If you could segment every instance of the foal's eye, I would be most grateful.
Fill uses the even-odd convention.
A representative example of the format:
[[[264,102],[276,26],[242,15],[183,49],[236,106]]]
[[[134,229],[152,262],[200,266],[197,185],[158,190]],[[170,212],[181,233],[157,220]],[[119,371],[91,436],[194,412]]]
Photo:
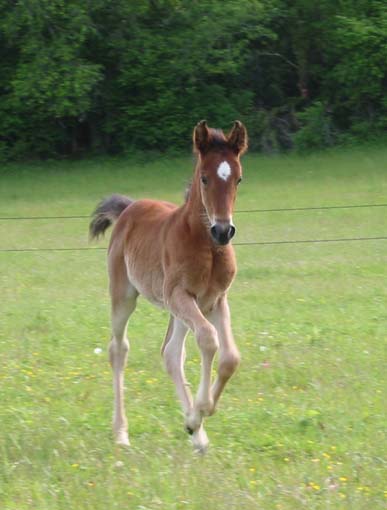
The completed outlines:
[[[208,178],[205,176],[201,176],[201,182],[205,185],[209,184],[208,183]]]
[[[242,177],[239,177],[236,182],[237,185],[239,185],[242,180]]]

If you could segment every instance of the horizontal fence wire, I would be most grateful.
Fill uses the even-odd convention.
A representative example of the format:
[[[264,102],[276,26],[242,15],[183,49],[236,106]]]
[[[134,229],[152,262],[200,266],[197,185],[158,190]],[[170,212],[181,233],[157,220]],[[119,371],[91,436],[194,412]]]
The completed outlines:
[[[235,214],[244,213],[259,213],[282,212],[312,211],[327,210],[348,209],[371,208],[376,208],[387,207],[387,203],[383,203],[379,204],[357,204],[322,206],[301,207],[281,208],[241,209],[234,212]],[[51,215],[49,216],[18,216],[0,217],[0,221],[34,220],[45,220],[68,219],[90,219],[92,215]]]
[[[382,204],[370,204],[348,205],[344,205],[322,206],[302,207],[282,208],[254,209],[240,210],[235,211],[235,213],[257,213],[280,212],[286,212],[309,211],[329,210],[344,209],[367,208],[374,208],[387,207],[387,202]]]
[[[350,242],[378,241],[387,240],[387,236],[378,236],[374,237],[363,237],[343,238],[321,239],[280,240],[274,241],[262,241],[240,242],[232,243],[233,246],[257,246],[280,245],[310,244],[327,243]],[[63,247],[65,248],[32,248],[10,249],[0,249],[0,253],[21,252],[58,252],[81,251],[106,251],[108,247],[79,247],[69,248]]]
[[[387,240],[387,236],[378,236],[374,237],[355,237],[341,238],[319,239],[278,240],[270,241],[257,241],[235,242],[232,246],[257,246],[280,245],[312,244],[325,243],[378,241]],[[283,208],[254,209],[238,210],[234,213],[259,213],[282,212],[311,211],[345,209],[374,208],[387,207],[387,203],[379,204],[357,204],[322,206]],[[107,247],[93,247],[85,246],[87,247],[29,248],[12,248],[0,249],[0,253],[33,252],[63,252],[86,251],[106,251]],[[50,216],[30,216],[0,217],[0,221],[19,220],[46,220],[69,219],[90,219],[90,215],[52,215]]]
[[[28,216],[6,217],[0,217],[0,221],[7,221],[12,220],[10,221],[27,220],[46,220],[67,219],[87,219],[85,218],[91,219],[91,215],[59,215],[57,216]]]

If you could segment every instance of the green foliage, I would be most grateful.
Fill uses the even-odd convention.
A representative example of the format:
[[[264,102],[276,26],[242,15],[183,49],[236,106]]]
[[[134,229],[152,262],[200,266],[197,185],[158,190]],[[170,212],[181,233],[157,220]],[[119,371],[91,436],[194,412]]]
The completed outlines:
[[[379,132],[387,127],[387,110],[385,100],[386,93],[387,75],[386,63],[387,59],[387,8],[375,2],[375,11],[368,17],[351,18],[342,16],[337,18],[337,30],[335,34],[335,39],[338,58],[337,63],[331,70],[331,78],[337,85],[336,91],[332,94],[334,103],[338,105],[347,115],[347,120],[350,130],[362,136],[372,133]]]
[[[11,153],[19,154],[46,154],[54,153],[68,142],[68,132],[76,122],[82,122],[82,118],[92,107],[92,92],[101,76],[100,72],[101,66],[87,61],[82,55],[84,46],[93,30],[91,21],[80,2],[65,2],[61,0],[33,0],[28,2],[19,2],[8,8],[1,22],[2,33],[7,47],[3,53],[14,52],[17,57],[12,70],[8,68],[8,80],[3,84],[5,92],[0,103],[0,130],[10,147]]]
[[[377,136],[387,128],[386,82],[387,36],[387,6],[382,0],[346,1],[323,0],[317,4],[306,0],[203,0],[143,0],[131,3],[126,0],[83,2],[79,0],[25,0],[18,2],[0,0],[0,159],[79,153],[86,150],[118,152],[142,149],[161,151],[188,147],[193,125],[203,117],[213,125],[227,128],[236,117],[244,120],[249,128],[252,148],[271,152],[292,148],[293,132],[297,129],[296,112],[307,111],[301,134],[296,139],[297,147],[326,146],[326,139],[316,140],[316,126],[311,120],[318,104],[324,104],[330,112],[331,131],[337,132],[337,139]]]
[[[298,114],[298,119],[300,120],[301,126],[294,136],[295,148],[301,151],[317,149],[322,149],[333,145],[334,141],[334,130],[330,114],[327,110],[326,106],[320,102],[316,102],[304,111]]]

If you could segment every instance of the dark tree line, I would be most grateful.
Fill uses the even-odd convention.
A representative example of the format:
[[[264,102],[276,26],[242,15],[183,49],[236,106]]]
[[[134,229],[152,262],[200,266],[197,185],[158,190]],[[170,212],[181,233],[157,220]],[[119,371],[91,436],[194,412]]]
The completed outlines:
[[[380,136],[387,128],[387,2],[381,0],[190,0],[0,0],[0,158],[41,157],[88,152],[120,152],[130,150],[167,150],[188,146],[193,125],[204,117],[213,125],[227,128],[237,117],[247,124],[253,149],[269,151],[323,147],[340,142]]]

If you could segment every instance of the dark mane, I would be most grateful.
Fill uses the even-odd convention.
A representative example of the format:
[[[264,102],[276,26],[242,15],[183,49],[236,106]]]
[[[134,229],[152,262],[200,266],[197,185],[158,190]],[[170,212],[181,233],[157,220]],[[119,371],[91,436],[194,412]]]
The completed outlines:
[[[222,149],[226,147],[227,145],[227,140],[222,130],[220,129],[209,128],[208,130],[210,138],[209,143],[211,147],[211,149]]]
[[[212,151],[221,151],[225,150],[228,146],[228,141],[221,129],[208,128],[206,124],[200,124],[199,122],[200,126],[194,131],[194,143],[193,147],[194,153],[202,152],[203,154]],[[204,123],[206,121],[201,121]]]
[[[187,186],[184,193],[184,201],[187,202],[190,196],[190,194],[192,186],[192,179],[187,185]]]

